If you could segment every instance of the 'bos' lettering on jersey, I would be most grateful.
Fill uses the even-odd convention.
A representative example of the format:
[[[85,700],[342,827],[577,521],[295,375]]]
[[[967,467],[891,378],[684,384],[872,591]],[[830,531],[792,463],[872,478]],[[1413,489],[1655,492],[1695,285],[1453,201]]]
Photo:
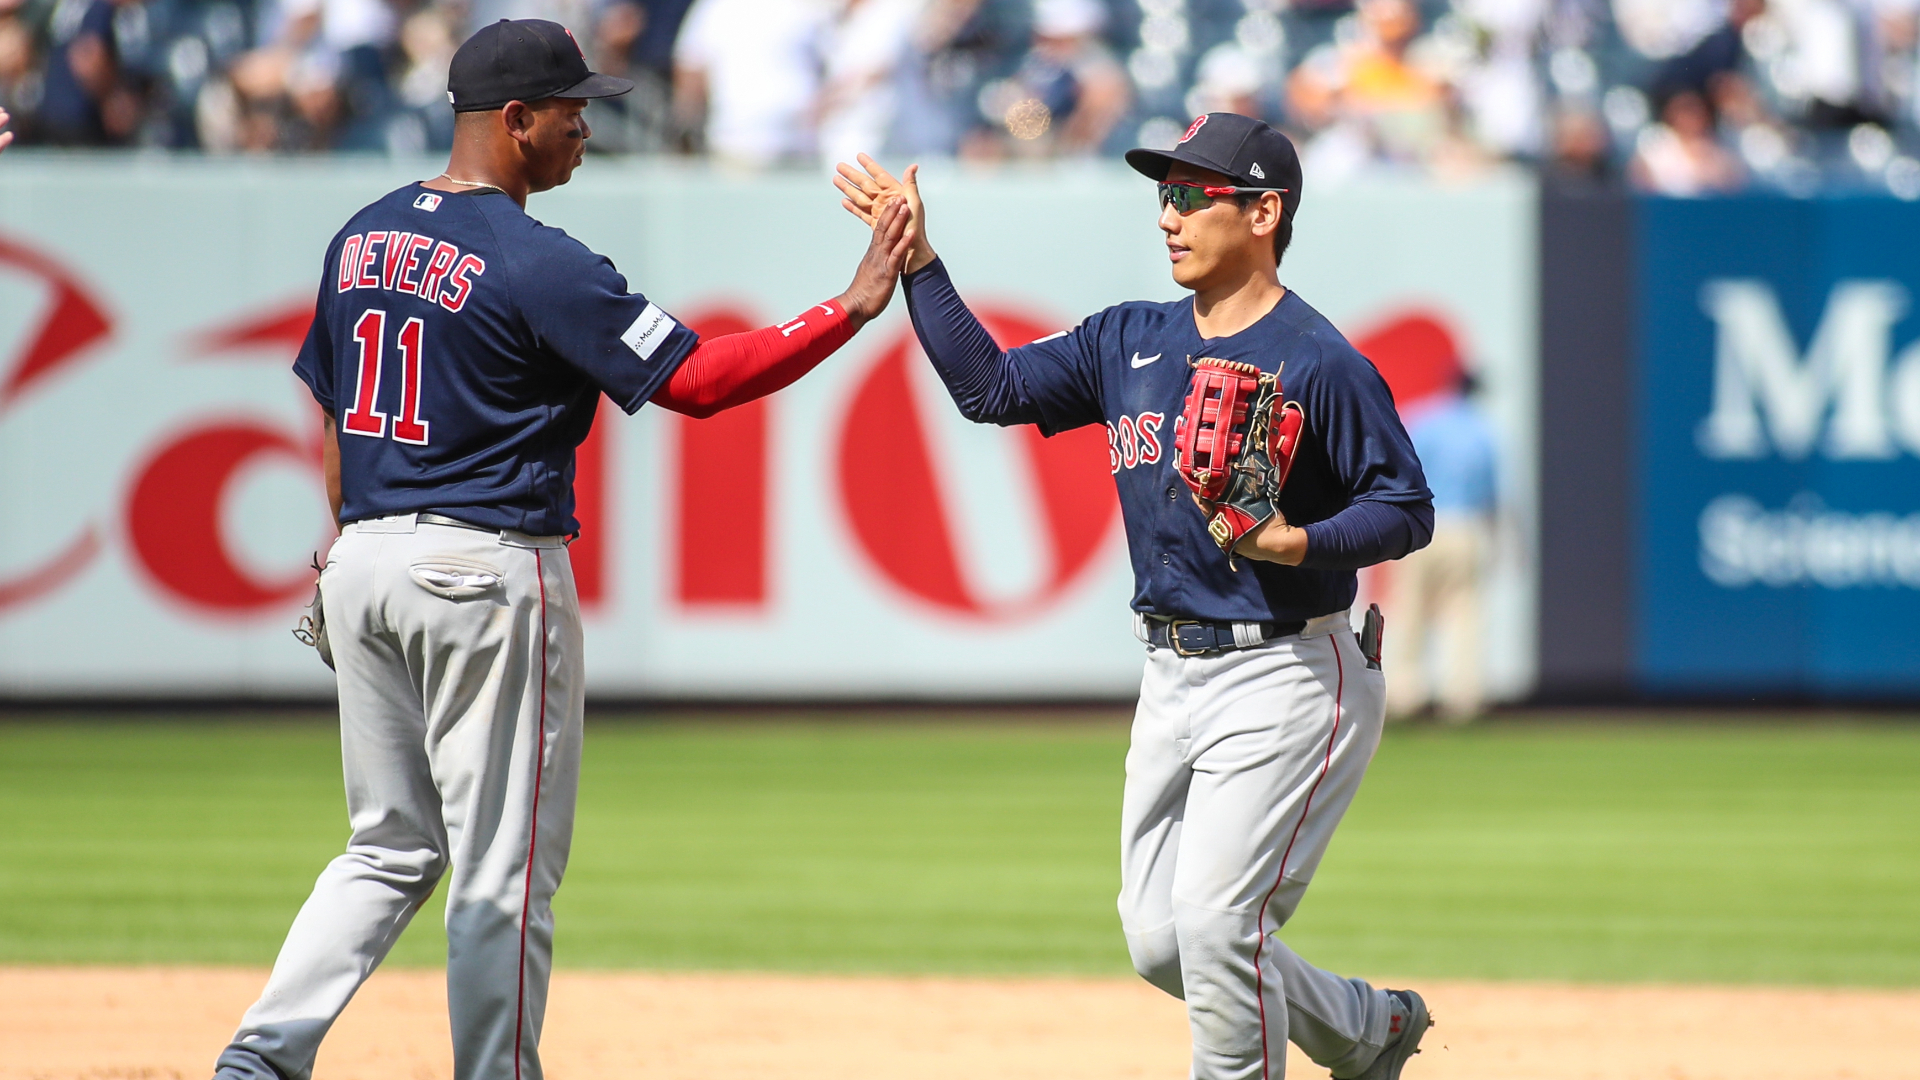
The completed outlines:
[[[373,289],[406,293],[433,302],[454,313],[461,312],[473,290],[473,280],[486,272],[486,262],[477,255],[465,253],[453,244],[418,233],[371,231],[347,236],[342,243],[335,278],[336,292],[345,293],[352,289]]]
[[[1161,461],[1162,449],[1158,435],[1165,418],[1164,412],[1140,412],[1137,416],[1124,415],[1106,425],[1110,452],[1110,471],[1117,475],[1122,468],[1133,469],[1142,465],[1150,465]]]

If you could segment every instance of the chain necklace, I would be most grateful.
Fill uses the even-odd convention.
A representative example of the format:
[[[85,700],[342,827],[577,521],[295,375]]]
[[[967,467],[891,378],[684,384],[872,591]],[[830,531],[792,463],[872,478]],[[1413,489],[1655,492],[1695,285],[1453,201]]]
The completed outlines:
[[[497,185],[485,182],[463,180],[455,178],[444,172],[439,176],[454,184],[467,187],[484,188],[491,188],[498,189]]]

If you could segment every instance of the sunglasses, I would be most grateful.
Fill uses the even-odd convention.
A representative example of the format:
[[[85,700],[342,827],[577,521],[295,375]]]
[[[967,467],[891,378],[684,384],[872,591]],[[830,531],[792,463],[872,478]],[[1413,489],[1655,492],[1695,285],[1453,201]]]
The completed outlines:
[[[1270,192],[1285,194],[1289,189],[1275,188],[1207,185],[1179,182],[1161,182],[1156,185],[1160,205],[1164,208],[1171,205],[1181,215],[1211,206],[1216,198],[1240,194],[1254,194]]]

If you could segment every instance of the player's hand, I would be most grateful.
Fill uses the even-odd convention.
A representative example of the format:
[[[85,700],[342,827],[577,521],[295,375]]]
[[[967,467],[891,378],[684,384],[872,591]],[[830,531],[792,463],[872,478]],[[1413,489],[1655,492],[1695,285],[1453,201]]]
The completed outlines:
[[[0,151],[4,150],[14,139],[14,133],[10,132],[0,132]],[[6,109],[0,107],[0,127],[5,127],[10,120],[10,116]]]
[[[911,165],[905,170],[904,179],[897,179],[869,155],[859,154],[859,169],[842,162],[837,165],[834,183],[843,195],[842,206],[871,226],[874,222],[875,209],[891,199],[903,199],[908,207],[916,234],[912,253],[905,266],[905,272],[915,272],[933,261],[936,256],[926,238],[924,206],[917,185],[918,165]]]
[[[1290,566],[1301,565],[1307,553],[1307,534],[1305,529],[1291,526],[1277,509],[1275,514],[1241,539],[1235,546],[1235,553],[1253,559],[1267,561]]]
[[[1252,559],[1293,566],[1298,565],[1304,560],[1307,550],[1307,535],[1305,529],[1291,526],[1277,509],[1274,515],[1242,537],[1234,548],[1234,554]],[[1196,493],[1191,493],[1192,500],[1200,509],[1205,519],[1211,521],[1216,511],[1214,504],[1202,498]]]
[[[889,303],[902,268],[909,255],[915,233],[905,202],[899,198],[882,203],[872,220],[872,239],[852,282],[838,300],[857,328],[879,315]]]

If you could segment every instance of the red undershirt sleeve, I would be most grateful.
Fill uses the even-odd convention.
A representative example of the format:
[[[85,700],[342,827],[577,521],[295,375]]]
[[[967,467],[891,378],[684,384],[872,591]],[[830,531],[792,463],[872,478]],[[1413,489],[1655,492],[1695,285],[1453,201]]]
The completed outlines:
[[[802,377],[854,336],[855,326],[838,301],[827,301],[784,323],[745,333],[725,335],[701,341],[651,400],[668,409],[694,417],[705,417],[778,391]]]

